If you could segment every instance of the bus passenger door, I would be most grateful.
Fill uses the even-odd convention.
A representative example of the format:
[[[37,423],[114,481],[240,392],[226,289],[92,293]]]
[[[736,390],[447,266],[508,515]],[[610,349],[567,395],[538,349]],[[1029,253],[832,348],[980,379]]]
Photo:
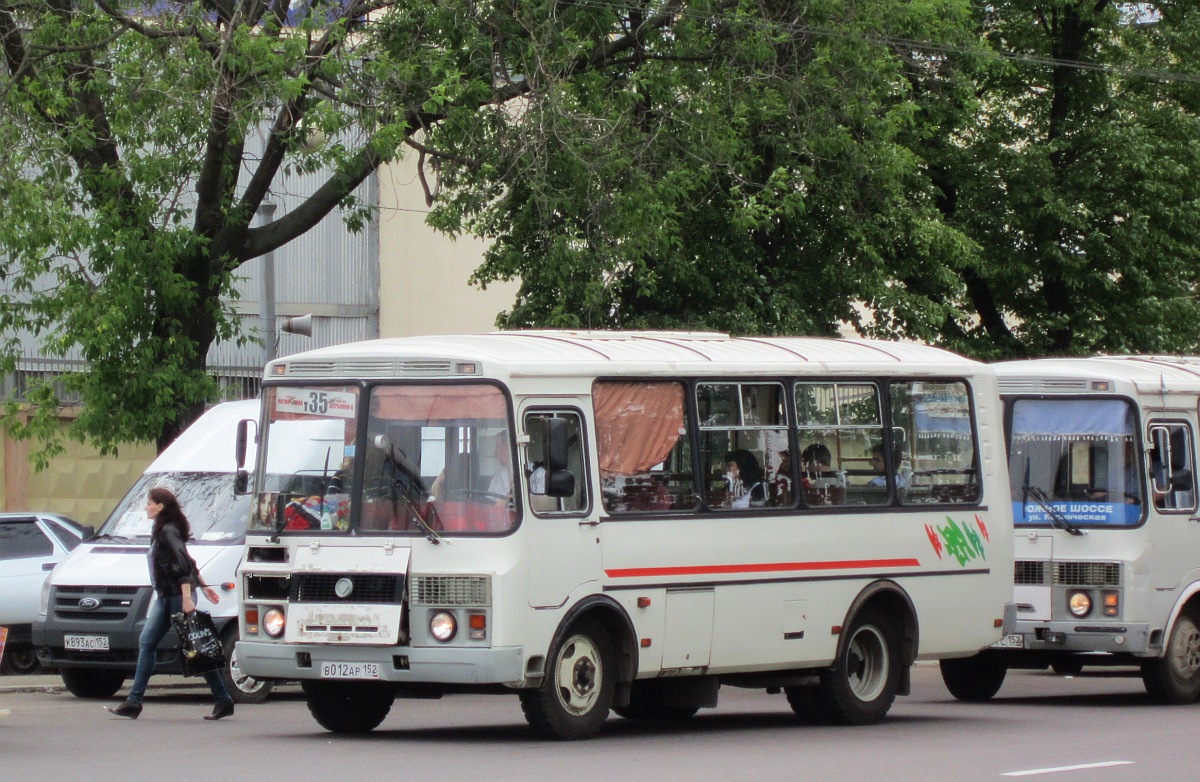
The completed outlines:
[[[521,464],[524,489],[526,537],[529,555],[529,602],[533,608],[553,608],[563,605],[571,593],[587,582],[598,580],[601,565],[598,527],[590,513],[593,509],[584,457],[585,437],[582,414],[577,407],[563,407],[560,399],[552,404],[533,402],[522,407],[523,437],[521,441]]]
[[[1196,470],[1193,428],[1190,421],[1159,419],[1148,422],[1148,475],[1150,514],[1147,523],[1153,525],[1148,553],[1153,560],[1145,564],[1155,588],[1177,590],[1195,578],[1196,563],[1194,553],[1200,546],[1200,523],[1194,520],[1197,510]]]

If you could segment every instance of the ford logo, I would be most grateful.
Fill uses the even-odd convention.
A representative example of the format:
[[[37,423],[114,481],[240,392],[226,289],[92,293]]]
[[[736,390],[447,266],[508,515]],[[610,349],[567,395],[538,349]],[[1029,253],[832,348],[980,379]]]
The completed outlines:
[[[100,607],[101,601],[94,597],[86,597],[78,600],[78,606],[80,609],[89,611],[94,610]]]
[[[340,598],[347,598],[352,592],[354,587],[353,582],[350,578],[342,577],[334,584],[334,593]]]

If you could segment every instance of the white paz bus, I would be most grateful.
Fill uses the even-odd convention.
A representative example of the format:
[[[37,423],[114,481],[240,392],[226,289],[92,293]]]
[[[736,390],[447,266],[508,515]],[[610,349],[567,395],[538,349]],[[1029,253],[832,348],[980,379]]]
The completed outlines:
[[[246,439],[259,441],[254,508],[242,568],[240,666],[255,678],[300,680],[315,719],[331,732],[368,732],[383,721],[397,697],[434,697],[453,692],[516,692],[528,721],[545,736],[568,739],[591,737],[612,710],[629,719],[682,719],[716,703],[721,685],[784,692],[792,709],[806,718],[857,725],[879,721],[908,686],[914,660],[973,655],[999,639],[1012,576],[1011,523],[998,397],[991,368],[930,347],[880,342],[793,338],[737,338],[705,333],[515,332],[473,336],[381,340],[323,349],[275,360],[265,370],[262,421]]]
[[[953,695],[966,700],[985,700],[998,692],[1009,668],[1052,668],[1061,673],[1077,672],[1085,666],[1133,666],[1153,698],[1168,703],[1191,703],[1200,695],[1200,517],[1197,512],[1196,459],[1197,412],[1200,401],[1200,358],[1126,357],[1038,359],[995,364],[999,386],[1006,408],[1010,485],[1015,527],[1014,611],[1007,618],[1004,639],[977,658],[942,661],[943,676]]]

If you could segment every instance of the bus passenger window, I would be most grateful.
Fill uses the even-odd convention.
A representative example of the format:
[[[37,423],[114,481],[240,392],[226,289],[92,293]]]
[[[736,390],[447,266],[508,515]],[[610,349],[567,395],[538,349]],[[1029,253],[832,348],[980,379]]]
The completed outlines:
[[[712,508],[741,510],[789,504],[791,480],[787,430],[784,387],[777,383],[699,383],[696,388],[697,411],[700,422],[701,463],[706,471],[705,503]],[[784,473],[781,481],[780,468],[786,464]],[[781,496],[781,487],[788,493]]]
[[[879,505],[889,502],[889,490],[886,477],[881,483],[871,461],[872,450],[884,442],[879,389],[872,383],[800,382],[795,385],[794,392],[797,415],[797,435],[803,448],[799,466],[801,493],[806,506]]]
[[[965,383],[950,381],[907,381],[890,384],[893,441],[903,440],[907,445],[907,464],[901,463],[898,469],[905,477],[906,485],[897,489],[900,500],[906,504],[939,503],[974,503],[979,500],[980,486],[969,394]]]
[[[1195,473],[1191,431],[1186,424],[1176,423],[1156,424],[1151,427],[1150,477],[1153,500],[1158,509],[1167,512],[1190,512],[1195,509]]]
[[[613,514],[684,510],[695,508],[695,484],[692,472],[691,450],[686,426],[684,386],[676,382],[597,381],[592,388],[602,500],[606,511]]]

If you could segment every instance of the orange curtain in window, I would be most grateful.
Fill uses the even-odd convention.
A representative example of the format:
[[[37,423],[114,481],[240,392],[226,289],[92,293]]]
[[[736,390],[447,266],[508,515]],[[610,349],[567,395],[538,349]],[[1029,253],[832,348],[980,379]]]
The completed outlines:
[[[372,397],[372,415],[377,418],[399,421],[426,422],[431,424],[472,419],[488,419],[507,420],[507,408],[504,395],[498,388],[488,385],[453,385],[419,386],[405,386],[375,387]]]
[[[594,385],[593,396],[598,443],[599,468],[603,472],[627,476],[647,473],[653,466],[664,461],[684,432],[684,388],[677,383],[598,382]]]

